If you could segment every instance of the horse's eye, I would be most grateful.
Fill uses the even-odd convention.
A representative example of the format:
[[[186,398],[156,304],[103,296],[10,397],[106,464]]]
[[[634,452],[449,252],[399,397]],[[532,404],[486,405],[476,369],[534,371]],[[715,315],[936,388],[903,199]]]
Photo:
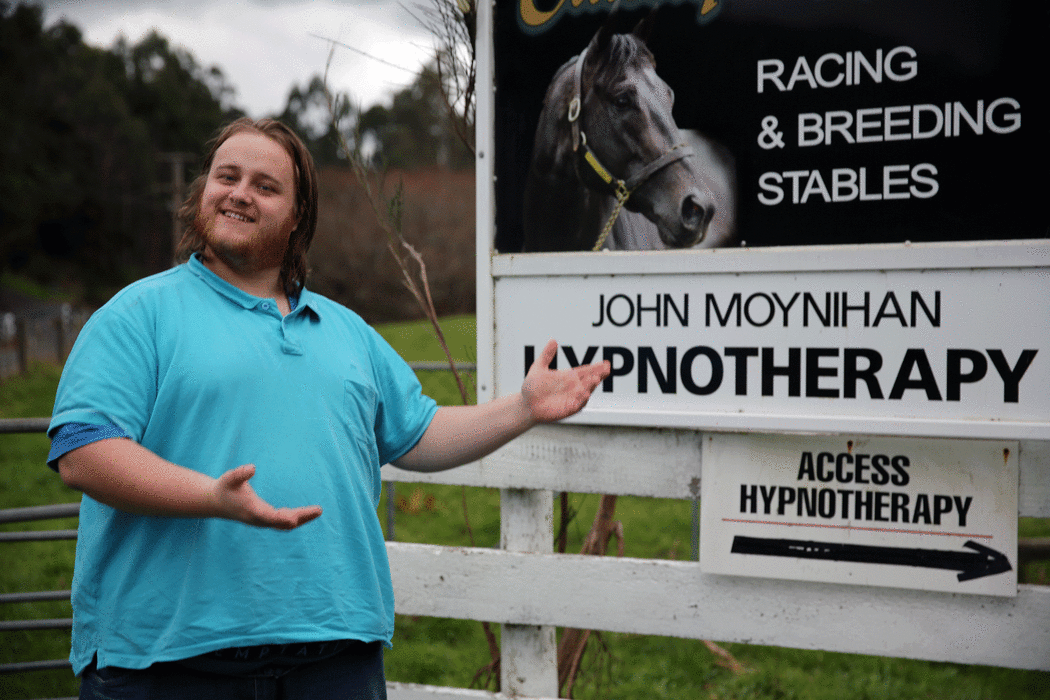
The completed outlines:
[[[625,93],[621,93],[614,98],[614,103],[617,109],[621,110],[625,110],[631,107],[632,101],[629,94]]]

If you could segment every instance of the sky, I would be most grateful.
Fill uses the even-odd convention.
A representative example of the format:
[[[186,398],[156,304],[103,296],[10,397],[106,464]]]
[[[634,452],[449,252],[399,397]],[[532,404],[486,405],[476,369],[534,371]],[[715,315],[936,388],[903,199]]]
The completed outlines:
[[[324,74],[333,40],[354,48],[336,47],[328,72],[329,86],[333,92],[346,92],[356,106],[367,107],[387,100],[393,93],[407,85],[433,53],[436,40],[419,21],[418,5],[432,0],[168,0],[41,0],[48,26],[62,18],[80,28],[85,42],[108,49],[121,34],[133,45],[154,27],[174,45],[187,49],[204,68],[218,66],[236,91],[233,103],[255,118],[282,113],[292,85],[306,86],[312,76]]]

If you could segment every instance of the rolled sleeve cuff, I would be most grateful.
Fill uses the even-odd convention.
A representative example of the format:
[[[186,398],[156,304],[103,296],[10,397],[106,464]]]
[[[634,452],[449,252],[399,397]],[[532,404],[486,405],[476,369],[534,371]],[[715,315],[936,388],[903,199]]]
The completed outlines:
[[[50,451],[47,460],[48,467],[58,472],[57,460],[67,453],[75,449],[100,440],[112,438],[131,438],[124,430],[114,424],[105,424],[101,425],[87,423],[74,422],[61,425],[53,434]]]

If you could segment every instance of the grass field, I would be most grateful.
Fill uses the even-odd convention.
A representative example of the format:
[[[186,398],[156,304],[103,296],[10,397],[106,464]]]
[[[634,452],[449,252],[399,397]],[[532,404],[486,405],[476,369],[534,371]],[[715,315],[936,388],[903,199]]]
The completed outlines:
[[[721,667],[700,641],[602,632],[589,648],[575,693],[577,698],[650,699],[877,700],[929,699],[1050,700],[1050,674],[1044,673],[736,644],[723,646],[752,671],[737,675]],[[393,649],[386,654],[387,673],[390,680],[467,687],[478,670],[490,661],[480,623],[399,616]],[[397,486],[397,540],[462,546],[471,544],[463,511],[466,504],[475,546],[495,547],[499,538],[499,495],[492,489],[404,485]],[[682,559],[690,557],[690,504],[686,502],[622,497],[617,502],[617,517],[624,523],[627,556]],[[0,508],[74,501],[79,499],[44,465],[49,443],[43,435],[0,435]],[[0,544],[0,592],[68,589],[73,563],[73,542]],[[0,417],[41,416],[50,414],[59,369],[37,364],[29,375],[0,382]],[[67,657],[68,631],[0,632],[0,663]],[[76,695],[78,685],[67,670],[0,677],[0,700]],[[379,327],[382,334],[409,360],[443,360],[427,325],[407,323]],[[573,494],[570,499],[575,516],[570,522],[568,551],[577,551],[597,508],[598,496]],[[473,361],[474,332],[473,317],[454,317],[443,324],[455,358]],[[70,617],[69,603],[36,603],[0,606],[0,620]],[[442,403],[459,403],[458,392],[448,374],[423,373],[424,389]],[[1022,519],[1020,536],[1050,536],[1050,520]],[[73,521],[50,521],[0,529],[75,528]],[[1044,561],[1027,572],[1029,580],[1048,583],[1048,567]]]

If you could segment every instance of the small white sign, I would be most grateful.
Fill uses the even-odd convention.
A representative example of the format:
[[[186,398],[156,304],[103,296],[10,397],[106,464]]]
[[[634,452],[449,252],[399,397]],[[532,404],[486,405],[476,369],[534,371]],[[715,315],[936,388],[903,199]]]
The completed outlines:
[[[704,573],[737,575],[1005,596],[1017,595],[1017,527],[1018,443],[1010,441],[831,436],[710,434],[704,437],[701,513],[700,563]]]

